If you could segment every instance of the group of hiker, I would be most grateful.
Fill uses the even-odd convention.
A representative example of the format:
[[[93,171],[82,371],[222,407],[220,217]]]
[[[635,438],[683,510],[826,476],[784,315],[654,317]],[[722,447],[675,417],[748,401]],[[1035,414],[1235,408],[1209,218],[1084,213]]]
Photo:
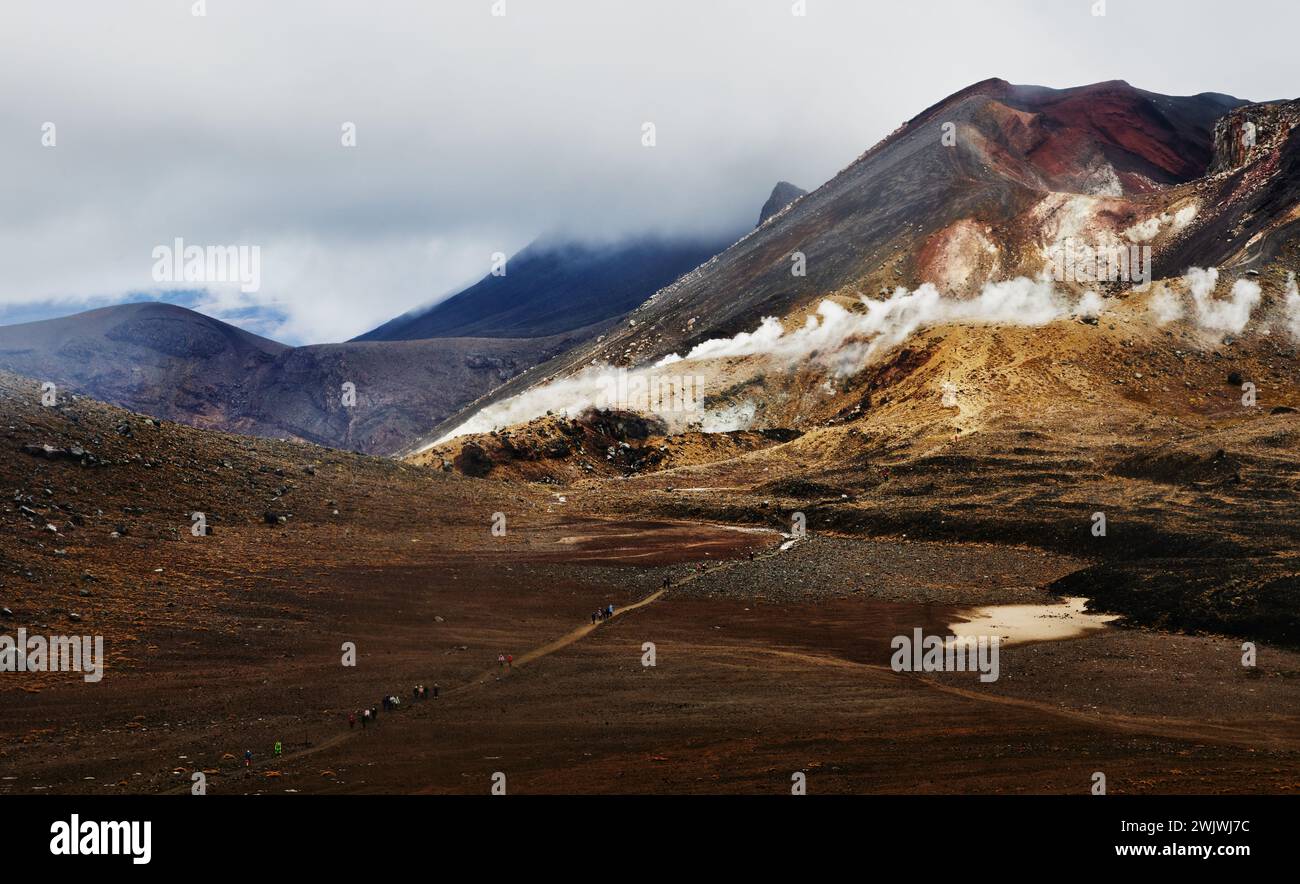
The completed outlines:
[[[378,720],[380,706],[387,712],[391,712],[400,707],[401,700],[397,695],[384,696],[379,705],[363,709],[358,713],[353,712],[348,714],[348,724],[350,729],[354,729],[359,719],[363,730]],[[591,623],[611,619],[615,612],[614,604],[607,604],[605,607],[591,613]],[[423,701],[429,698],[430,688],[422,684],[413,686],[412,697],[414,701]],[[513,655],[502,652],[497,657],[498,668],[513,670]],[[440,686],[435,683],[432,687],[432,697],[438,699]],[[251,751],[246,754],[246,764],[251,763]],[[665,589],[670,581],[665,577]],[[279,746],[277,742],[277,756]]]
[[[401,700],[396,694],[382,697],[380,704],[363,709],[359,713],[353,712],[348,713],[348,724],[350,729],[354,729],[359,719],[363,730],[376,721],[381,707],[388,713],[400,708]],[[591,624],[611,619],[616,611],[612,603],[591,613]],[[416,684],[412,690],[412,699],[417,702],[429,699],[430,688],[422,684]],[[504,669],[513,669],[513,655],[502,652],[497,657],[498,667]],[[245,750],[244,761],[246,767],[251,767],[253,755],[252,750]],[[272,751],[275,757],[281,756],[282,744],[277,740]],[[439,685],[435,683],[431,689],[433,698],[438,699],[440,690]],[[663,580],[663,589],[668,589],[671,585],[671,577],[665,576]],[[707,570],[704,563],[699,563],[695,569],[700,572]]]
[[[402,700],[396,695],[389,695],[382,698],[380,704],[362,709],[360,713],[349,713],[348,718],[349,729],[354,729],[359,719],[364,731],[368,725],[377,721],[381,706],[386,712],[396,711],[400,706]],[[414,700],[419,701],[427,700],[431,689],[422,684],[418,684],[413,687],[412,694]],[[439,696],[440,686],[435,683],[432,687],[432,695],[435,699]]]
[[[354,729],[359,719],[363,730],[376,721],[381,707],[388,713],[400,708],[401,700],[397,695],[387,695],[382,698],[380,704],[348,714],[348,724],[350,729]],[[615,613],[615,607],[612,603],[591,613],[592,624],[611,619]],[[429,698],[430,688],[423,684],[416,684],[412,690],[413,701],[424,701]],[[513,669],[513,654],[498,653],[497,661],[500,669]],[[253,755],[252,750],[246,750],[244,754],[245,767],[251,767]],[[276,740],[273,750],[274,757],[280,757],[282,752],[282,743]],[[440,687],[436,682],[431,688],[433,699],[439,698]],[[671,578],[665,575],[662,588],[667,589],[671,586]],[[701,562],[696,569],[702,572],[707,569]]]
[[[362,709],[360,715],[360,721],[364,730],[371,723],[377,721],[379,710],[377,706],[372,706],[367,708]],[[349,727],[354,728],[358,717],[356,713],[349,713]],[[385,707],[387,704],[387,698],[385,698]]]
[[[349,712],[348,719],[349,729],[354,729],[359,720],[364,731],[372,723],[377,722],[381,706],[387,712],[392,712],[400,707],[401,699],[395,695],[387,695],[381,698],[380,704],[365,708],[357,712]],[[591,613],[592,624],[612,618],[615,612],[615,608],[612,603]],[[416,684],[412,690],[413,701],[424,701],[429,698],[430,688],[423,684]],[[502,652],[497,655],[498,668],[513,669],[513,655]],[[251,767],[253,754],[251,749],[244,752],[244,767]],[[277,740],[272,751],[275,757],[281,756],[282,744]],[[434,700],[439,697],[440,687],[436,682],[431,689]],[[669,585],[669,578],[665,577],[664,582],[665,590]]]

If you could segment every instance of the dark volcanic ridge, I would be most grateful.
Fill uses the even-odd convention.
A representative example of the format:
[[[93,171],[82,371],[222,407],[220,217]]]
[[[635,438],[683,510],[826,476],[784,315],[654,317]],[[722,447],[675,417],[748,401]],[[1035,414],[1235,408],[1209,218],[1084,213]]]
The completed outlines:
[[[507,260],[500,275],[490,273],[477,283],[427,309],[408,313],[354,339],[358,341],[385,341],[453,337],[494,338],[526,338],[556,335],[615,321],[658,290],[732,244],[736,235],[692,238],[639,237],[610,245],[594,245],[561,240],[540,239]]]
[[[589,330],[529,339],[447,338],[419,341],[330,344],[292,348],[256,336],[185,308],[152,301],[99,309],[63,318],[0,328],[0,367],[154,417],[214,429],[275,438],[289,438],[374,453],[392,453],[441,417],[530,366],[563,352],[589,334]]]

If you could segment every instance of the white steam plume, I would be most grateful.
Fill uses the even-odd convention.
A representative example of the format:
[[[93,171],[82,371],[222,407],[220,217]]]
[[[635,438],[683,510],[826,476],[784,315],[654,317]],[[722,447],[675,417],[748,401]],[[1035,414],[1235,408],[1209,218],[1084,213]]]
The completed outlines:
[[[1213,295],[1220,275],[1216,267],[1205,269],[1193,267],[1183,277],[1191,302],[1191,318],[1200,329],[1220,335],[1236,335],[1241,333],[1250,322],[1252,312],[1261,300],[1262,292],[1258,283],[1245,279],[1235,280],[1228,299],[1216,299]],[[1186,313],[1184,301],[1177,294],[1165,290],[1154,295],[1148,304],[1160,325],[1182,318]]]
[[[610,407],[610,381],[617,376],[619,369],[608,365],[588,366],[574,375],[558,379],[487,407],[425,449],[460,435],[489,432],[497,428],[526,422],[549,412],[559,415],[576,416],[590,407]],[[627,374],[643,374],[641,371]]]
[[[1297,286],[1297,281],[1295,272],[1289,272],[1286,289],[1284,306],[1288,330],[1295,340],[1300,340],[1300,290]]]
[[[1185,313],[1182,301],[1179,294],[1166,288],[1162,288],[1152,295],[1148,303],[1148,307],[1153,314],[1158,325],[1163,325],[1180,320]]]
[[[1072,315],[1086,319],[1098,318],[1105,308],[1104,299],[1094,291],[1089,290],[1084,293],[1074,310]]]
[[[831,301],[821,301],[815,316],[809,316],[803,326],[787,333],[776,318],[765,318],[756,331],[700,343],[683,357],[669,356],[657,364],[662,367],[677,361],[753,355],[769,355],[789,361],[812,359],[842,376],[855,373],[883,351],[898,345],[920,329],[950,323],[1040,326],[1068,316],[1095,317],[1104,303],[1095,292],[1087,292],[1077,305],[1071,305],[1046,279],[1021,278],[984,285],[977,297],[966,299],[947,298],[928,282],[912,292],[900,287],[884,301],[861,298],[865,313],[852,312]]]
[[[1123,231],[1124,235],[1133,243],[1145,243],[1157,238],[1163,227],[1168,226],[1172,232],[1177,233],[1186,228],[1197,216],[1199,204],[1193,203],[1180,209],[1172,216],[1167,213],[1163,213],[1135,224]]]
[[[702,342],[684,356],[669,355],[651,367],[630,373],[650,378],[675,364],[729,357],[768,356],[792,364],[812,359],[840,377],[855,373],[879,355],[904,341],[921,328],[949,323],[972,323],[996,325],[1040,326],[1068,316],[1096,317],[1105,304],[1095,292],[1087,292],[1076,305],[1058,293],[1046,278],[1035,280],[1022,277],[1007,281],[985,284],[977,297],[965,299],[948,298],[929,282],[912,291],[900,287],[886,300],[861,299],[863,312],[852,311],[825,299],[802,326],[787,333],[778,319],[765,317],[754,331]],[[490,406],[437,442],[469,433],[486,432],[498,427],[524,422],[549,412],[575,414],[606,401],[610,366],[596,366]],[[734,409],[726,413],[661,414],[672,428],[688,421],[701,421],[706,430],[721,426],[737,429]]]

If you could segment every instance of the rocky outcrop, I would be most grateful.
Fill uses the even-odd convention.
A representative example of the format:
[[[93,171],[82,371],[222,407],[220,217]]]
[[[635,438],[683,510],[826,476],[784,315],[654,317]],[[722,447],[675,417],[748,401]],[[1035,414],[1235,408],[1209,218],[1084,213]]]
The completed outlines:
[[[1229,112],[1216,123],[1214,131],[1213,156],[1208,172],[1212,175],[1236,170],[1276,147],[1284,140],[1300,119],[1300,102],[1291,102],[1247,105]]]
[[[760,227],[770,218],[782,211],[797,199],[805,195],[806,191],[786,181],[779,181],[773,189],[770,196],[761,209],[759,221],[756,227]]]

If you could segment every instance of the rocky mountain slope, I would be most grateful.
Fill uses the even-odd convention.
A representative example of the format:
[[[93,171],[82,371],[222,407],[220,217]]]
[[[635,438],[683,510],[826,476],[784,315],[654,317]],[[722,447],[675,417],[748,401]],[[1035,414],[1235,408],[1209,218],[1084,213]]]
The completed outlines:
[[[1123,614],[1133,623],[1300,641],[1300,529],[1292,503],[1300,482],[1297,352],[1300,341],[1299,267],[1300,103],[1249,104],[1215,94],[1172,99],[1114,83],[1057,91],[987,80],[923,112],[832,180],[633,312],[618,332],[516,379],[438,429],[472,431],[410,453],[412,461],[458,468],[473,445],[480,474],[568,483],[573,494],[598,494],[611,511],[788,526],[802,512],[810,530],[1035,545],[1096,563],[1058,588]],[[654,414],[663,426],[645,440],[614,440],[604,464],[592,464],[590,449],[564,454],[549,441],[569,433],[565,421],[597,426],[613,412],[581,408],[620,368],[647,381],[693,375],[705,392],[700,411]],[[1054,273],[1053,256],[1073,247],[1118,251],[1144,262],[1151,281]],[[768,433],[764,444],[700,446],[700,430],[721,425],[731,434]],[[795,253],[806,259],[807,276],[790,273]]]
[[[1163,214],[1173,202],[1213,211],[1215,205],[1178,186],[1201,180],[1215,153],[1215,124],[1244,101],[1215,93],[1179,98],[1149,93],[1119,81],[1063,90],[1014,85],[994,79],[972,85],[917,115],[823,185],[713,259],[657,293],[629,315],[629,321],[603,339],[513,381],[444,422],[429,438],[437,438],[479,409],[551,378],[571,374],[590,364],[636,365],[688,350],[705,341],[752,331],[765,316],[799,318],[823,296],[837,292],[876,297],[929,281],[945,292],[970,297],[986,282],[1041,274],[1052,249],[1068,238],[1105,238],[1127,242],[1119,233]],[[1155,250],[1156,275],[1182,272],[1185,256],[1163,248]]]

